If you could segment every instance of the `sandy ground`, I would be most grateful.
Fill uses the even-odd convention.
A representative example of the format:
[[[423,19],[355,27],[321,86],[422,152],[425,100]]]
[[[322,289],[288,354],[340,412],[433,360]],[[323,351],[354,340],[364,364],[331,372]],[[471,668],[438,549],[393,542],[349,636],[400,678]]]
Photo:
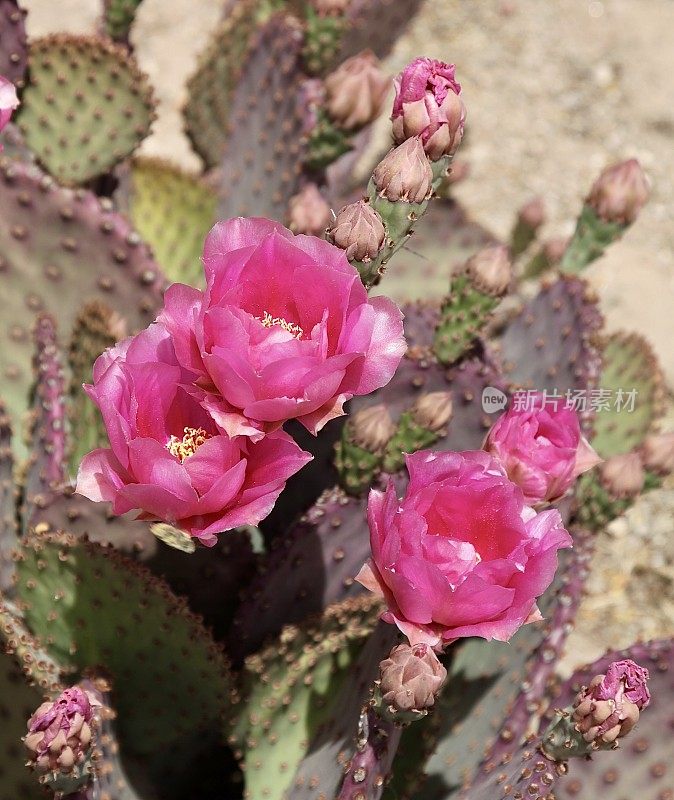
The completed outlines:
[[[654,344],[672,387],[674,383],[674,111],[671,76],[674,72],[674,2],[667,0],[430,0],[390,59],[392,72],[419,53],[455,61],[469,111],[469,137],[461,156],[470,163],[471,176],[455,188],[458,198],[478,221],[505,237],[520,205],[536,193],[545,196],[549,218],[545,234],[570,234],[583,195],[602,166],[614,159],[637,156],[652,179],[653,195],[650,204],[628,234],[588,271],[599,293],[609,327],[638,330]],[[606,647],[624,646],[638,637],[674,634],[674,482],[649,496],[598,537],[598,552],[575,634],[570,639],[565,669],[598,656]],[[133,38],[141,67],[148,73],[160,99],[160,116],[142,150],[192,167],[199,164],[183,134],[180,115],[185,81],[221,12],[222,0],[143,0]],[[34,36],[56,30],[93,31],[99,11],[99,0],[23,0],[29,11],[29,33]]]

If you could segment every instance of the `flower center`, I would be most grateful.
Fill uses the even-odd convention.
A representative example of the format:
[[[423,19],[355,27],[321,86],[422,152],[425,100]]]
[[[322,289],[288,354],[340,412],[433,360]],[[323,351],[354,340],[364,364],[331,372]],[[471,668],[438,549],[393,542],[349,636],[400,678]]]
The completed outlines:
[[[264,328],[269,328],[277,326],[290,333],[296,338],[300,339],[303,334],[303,330],[300,326],[281,317],[273,317],[269,312],[265,311],[262,319],[260,320]]]
[[[201,445],[212,437],[202,428],[184,427],[184,436],[180,439],[172,434],[166,446],[167,450],[182,463],[187,458],[193,455]]]

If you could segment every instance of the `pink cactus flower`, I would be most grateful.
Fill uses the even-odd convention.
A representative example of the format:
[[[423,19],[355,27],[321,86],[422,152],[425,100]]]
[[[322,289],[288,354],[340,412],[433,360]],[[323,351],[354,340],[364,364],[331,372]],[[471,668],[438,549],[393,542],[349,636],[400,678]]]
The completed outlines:
[[[139,509],[141,518],[161,520],[182,529],[208,546],[215,544],[218,533],[241,525],[256,524],[270,513],[287,480],[311,458],[288,435],[279,430],[258,441],[226,435],[209,412],[206,393],[193,382],[194,375],[179,365],[169,333],[157,322],[143,332],[118,344],[98,358],[93,369],[93,385],[84,387],[102,413],[111,448],[93,450],[81,461],[76,490],[93,501],[110,501],[116,515]]]
[[[541,618],[535,601],[552,582],[557,563],[557,551],[572,544],[556,508],[537,513],[525,504],[520,489],[509,480],[502,466],[484,451],[438,452],[422,451],[406,457],[410,480],[404,499],[399,501],[392,481],[384,492],[371,491],[368,506],[372,558],[362,569],[356,579],[367,588],[382,595],[388,607],[382,618],[397,625],[413,644],[426,643],[438,650],[461,637],[477,636],[489,639],[508,640],[524,623]]]
[[[229,435],[245,434],[255,439],[296,417],[314,435],[330,420],[343,414],[344,403],[355,395],[367,394],[389,382],[406,350],[401,313],[393,302],[383,297],[368,298],[358,274],[341,249],[318,238],[294,234],[277,223],[257,218],[238,218],[216,224],[206,240],[203,258],[207,282],[206,293],[176,283],[167,291],[161,320],[172,335],[180,364],[201,374],[200,385],[211,393],[212,411]]]
[[[531,505],[543,502],[554,502],[564,495],[579,475],[595,466],[602,460],[581,433],[578,417],[574,410],[565,407],[561,401],[545,402],[542,394],[534,395],[526,408],[520,409],[513,405],[496,422],[488,434],[484,449],[502,463],[510,479],[519,486],[524,494],[525,502]]]
[[[19,106],[19,102],[14,85],[0,74],[0,131],[2,131],[9,122],[15,109]],[[0,143],[0,151],[2,151],[2,146]]]
[[[420,136],[427,154],[431,160],[437,160],[456,151],[462,139],[465,120],[465,107],[460,97],[461,86],[455,79],[455,66],[431,58],[421,57],[411,62],[395,80],[396,93],[392,116],[394,138],[398,144],[411,137]]]

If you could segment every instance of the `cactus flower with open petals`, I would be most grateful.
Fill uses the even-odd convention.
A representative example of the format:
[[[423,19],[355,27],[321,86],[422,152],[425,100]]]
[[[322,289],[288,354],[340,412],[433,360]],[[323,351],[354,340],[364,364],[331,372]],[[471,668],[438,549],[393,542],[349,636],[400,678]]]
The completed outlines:
[[[230,437],[218,425],[208,409],[205,392],[194,383],[194,375],[179,365],[169,333],[157,322],[143,332],[118,344],[99,357],[94,364],[93,385],[84,387],[101,411],[111,447],[94,450],[82,460],[77,477],[77,491],[93,501],[110,501],[116,515],[139,509],[143,519],[161,520],[183,530],[209,546],[216,543],[218,533],[242,525],[254,525],[269,514],[287,479],[311,459],[285,432],[277,431],[256,442],[244,436]]]
[[[176,283],[165,294],[165,308],[160,318],[172,335],[179,363],[200,375],[199,383],[220,409],[219,421],[231,435],[242,433],[256,438],[279,427],[286,421],[295,417],[314,435],[330,420],[343,414],[344,403],[356,395],[368,394],[390,382],[406,349],[401,312],[391,300],[383,297],[369,298],[357,272],[340,248],[315,237],[293,234],[279,224],[260,218],[238,218],[218,223],[207,237],[204,254],[207,288],[204,292]]]
[[[488,433],[485,449],[502,463],[512,481],[520,487],[527,503],[553,502],[563,496],[579,475],[602,461],[582,434],[577,414],[573,409],[564,406],[563,401],[545,402],[542,395],[536,394],[522,409],[515,405],[502,414]]]
[[[14,111],[18,107],[19,102],[14,85],[0,74],[0,132],[8,124]],[[2,145],[0,145],[0,152],[2,149]]]
[[[537,513],[525,504],[520,489],[509,480],[502,466],[484,451],[435,452],[421,451],[405,457],[411,481],[401,502],[391,481],[385,492],[373,490],[369,496],[368,511],[372,557],[356,578],[365,587],[382,595],[387,607],[382,619],[396,624],[412,644],[425,643],[439,649],[457,639],[472,636],[507,641],[523,623],[541,618],[535,601],[551,583],[557,564],[557,550],[571,545],[571,538],[564,528],[559,512],[554,508]]]
[[[411,62],[395,80],[396,95],[392,115],[394,138],[398,144],[411,137],[420,136],[427,154],[434,161],[455,152],[461,142],[465,120],[465,107],[460,97],[461,86],[455,79],[455,68],[453,64],[448,64],[431,58],[421,57]]]

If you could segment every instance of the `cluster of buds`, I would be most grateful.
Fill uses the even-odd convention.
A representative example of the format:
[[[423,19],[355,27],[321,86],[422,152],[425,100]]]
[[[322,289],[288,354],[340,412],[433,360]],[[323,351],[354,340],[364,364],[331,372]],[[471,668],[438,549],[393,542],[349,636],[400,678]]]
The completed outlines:
[[[587,687],[582,689],[575,702],[572,716],[578,731],[587,743],[611,744],[618,738],[626,735],[636,725],[641,710],[649,704],[650,694],[647,685],[649,672],[629,659],[611,663],[605,674],[596,676]]]
[[[383,711],[399,721],[411,721],[427,714],[434,704],[437,696],[447,676],[446,670],[431,647],[425,644],[410,645],[405,643],[395,646],[380,665],[380,677],[378,685],[378,693]]]
[[[639,162],[634,158],[611,166],[604,170],[594,183],[586,202],[604,222],[628,225],[634,221],[649,198],[650,189],[648,180]]]
[[[101,704],[91,693],[76,686],[65,690],[53,701],[47,701],[38,708],[28,721],[28,732],[24,739],[25,745],[30,754],[30,765],[44,776],[75,773],[88,761],[92,747],[92,730],[96,724],[96,713]]]

